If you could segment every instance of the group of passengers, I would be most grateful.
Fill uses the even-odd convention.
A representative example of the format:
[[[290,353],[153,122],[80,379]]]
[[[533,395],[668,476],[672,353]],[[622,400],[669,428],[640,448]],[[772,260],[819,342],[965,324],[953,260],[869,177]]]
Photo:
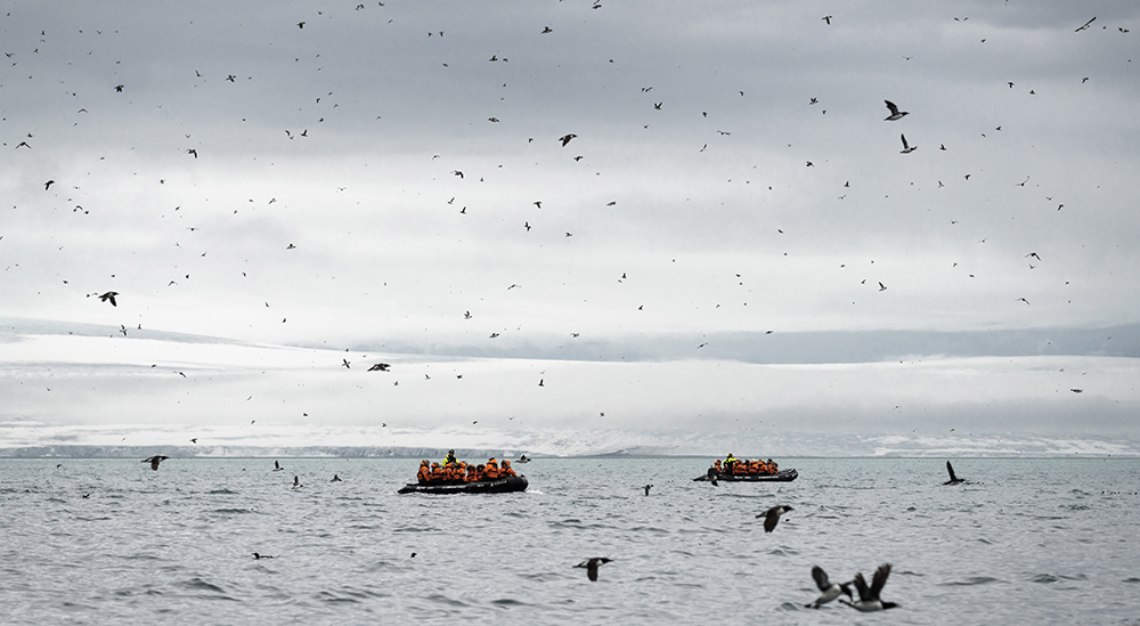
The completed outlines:
[[[430,462],[422,459],[417,475],[417,480],[420,485],[437,484],[449,484],[484,481],[510,477],[517,475],[509,460],[504,460],[500,463],[493,457],[483,464],[475,465],[456,459],[454,450],[450,450],[441,462]]]
[[[766,460],[756,459],[749,459],[739,460],[730,452],[723,461],[717,459],[713,462],[713,467],[717,474],[746,475],[774,475],[779,472],[778,464],[770,458]]]

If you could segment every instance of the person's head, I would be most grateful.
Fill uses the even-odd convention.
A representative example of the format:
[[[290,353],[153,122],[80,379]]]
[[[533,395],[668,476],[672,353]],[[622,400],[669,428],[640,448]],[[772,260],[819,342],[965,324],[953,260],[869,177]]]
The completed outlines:
[[[421,462],[421,466],[425,466],[429,465],[429,461],[427,460],[422,460]]]
[[[440,464],[436,462],[434,462],[430,465],[433,469],[437,469],[440,468]]]
[[[454,456],[454,450],[452,449],[453,450],[449,450],[448,453],[449,456]]]
[[[502,463],[503,467],[506,468],[510,467],[511,464],[509,460],[504,460]]]

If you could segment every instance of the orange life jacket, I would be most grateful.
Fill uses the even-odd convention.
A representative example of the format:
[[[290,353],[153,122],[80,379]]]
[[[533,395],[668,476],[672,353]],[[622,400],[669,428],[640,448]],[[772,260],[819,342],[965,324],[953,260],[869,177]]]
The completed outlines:
[[[484,475],[486,479],[496,479],[500,477],[500,473],[497,462],[494,458],[490,458],[484,468]]]
[[[417,481],[420,483],[427,483],[430,479],[430,468],[426,464],[422,464],[419,468],[417,475]]]
[[[516,476],[516,473],[511,466],[510,461],[504,460],[499,474],[503,477],[507,477]]]

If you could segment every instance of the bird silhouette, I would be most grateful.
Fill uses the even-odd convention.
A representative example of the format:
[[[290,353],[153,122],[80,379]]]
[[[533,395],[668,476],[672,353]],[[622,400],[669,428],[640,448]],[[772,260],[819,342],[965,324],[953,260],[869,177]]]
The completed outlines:
[[[947,460],[946,467],[949,478],[943,485],[957,485],[966,481],[957,477],[954,471],[952,464]]]
[[[587,577],[592,582],[596,582],[598,578],[598,570],[599,566],[612,561],[612,559],[605,557],[594,557],[583,561],[575,566],[577,568],[585,568],[587,571]]]
[[[169,457],[161,455],[154,455],[143,460],[140,462],[146,463],[150,463],[151,469],[157,471],[161,462],[169,458]]]
[[[916,150],[917,150],[917,146],[913,146],[909,145],[906,139],[904,134],[900,134],[900,138],[904,149],[899,152],[902,154],[908,154]]]
[[[862,612],[871,612],[896,608],[897,604],[893,602],[885,602],[880,599],[881,592],[886,583],[891,571],[891,564],[887,563],[879,566],[874,574],[871,586],[869,588],[861,572],[855,575],[853,582],[861,598],[855,602],[851,602],[841,599],[840,601]]]
[[[884,121],[896,121],[909,114],[909,112],[904,111],[900,111],[898,107],[892,102],[888,100],[884,100],[885,103],[890,113],[888,117],[884,118]]]
[[[831,583],[827,574],[823,569],[818,566],[813,566],[811,572],[813,578],[821,594],[813,603],[806,605],[807,608],[817,608],[836,599],[841,595],[846,595],[848,599],[852,599],[852,593],[850,587],[850,583]]]
[[[117,307],[117,302],[115,298],[120,293],[112,291],[108,291],[98,296],[99,299],[104,302],[109,302],[113,306]]]
[[[573,133],[569,133],[559,138],[562,146],[564,147],[573,139],[579,137]]]
[[[766,533],[771,533],[776,527],[782,515],[787,512],[795,509],[786,505],[778,505],[770,508],[765,512],[756,516],[758,518],[763,517],[765,521],[763,525]]]

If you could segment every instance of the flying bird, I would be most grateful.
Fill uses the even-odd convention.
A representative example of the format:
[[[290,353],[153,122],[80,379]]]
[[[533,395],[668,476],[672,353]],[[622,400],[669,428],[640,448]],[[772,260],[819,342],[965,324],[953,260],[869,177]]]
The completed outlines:
[[[836,599],[841,595],[846,595],[849,599],[853,599],[850,587],[850,583],[831,583],[827,574],[820,566],[813,566],[811,572],[813,578],[821,594],[813,603],[806,605],[806,608],[817,608]]]
[[[643,487],[645,496],[648,496],[653,486],[652,484],[648,484]]]
[[[949,478],[943,485],[957,485],[966,481],[957,477],[950,461],[946,461],[946,467],[949,477]]]
[[[265,554],[261,554],[257,552],[251,552],[255,560],[270,559],[274,558],[273,556]]]
[[[99,299],[104,302],[110,302],[113,306],[117,307],[116,297],[120,293],[112,291],[108,291],[98,296]]]
[[[827,25],[831,25],[831,20],[833,16],[832,15],[822,16],[821,20],[826,22]]]
[[[786,505],[778,505],[768,509],[765,513],[759,514],[755,517],[765,519],[764,524],[764,529],[766,533],[771,533],[776,527],[782,515],[787,512],[795,509]]]
[[[908,154],[916,150],[918,146],[910,146],[907,141],[904,134],[900,134],[901,141],[904,149],[899,152],[902,154]]]
[[[579,137],[573,133],[569,133],[559,138],[559,140],[564,148],[572,139]]]
[[[887,563],[879,566],[875,572],[872,583],[869,589],[861,572],[855,575],[853,582],[860,596],[860,600],[855,602],[849,602],[840,598],[840,601],[862,612],[871,612],[889,609],[898,607],[897,603],[891,602],[885,602],[880,599],[881,592],[886,583],[891,571],[891,564]]]
[[[378,371],[385,372],[389,371],[390,364],[386,363],[376,363],[370,367],[367,371]]]
[[[880,292],[887,290],[887,288],[881,281],[879,282],[878,283]]]
[[[884,121],[896,121],[909,114],[909,112],[899,110],[897,106],[892,102],[888,100],[884,100],[885,104],[889,110],[890,114],[888,117],[884,118]]]
[[[275,460],[274,465],[274,470],[272,471],[280,471],[284,469],[284,468],[280,466],[279,461]],[[251,424],[253,423],[252,421]]]
[[[342,364],[346,369],[350,369],[350,362],[346,359],[342,359]]]
[[[1080,32],[1088,29],[1092,22],[1098,18],[1094,17],[1090,19],[1081,26],[1077,28],[1074,32]]]
[[[169,457],[161,455],[155,455],[143,460],[140,462],[146,463],[150,463],[151,469],[157,471],[161,462]]]
[[[293,483],[291,489],[298,489],[302,487],[302,485],[299,481],[299,476],[295,475]]]
[[[574,567],[579,568],[586,568],[588,579],[592,582],[596,582],[598,578],[598,569],[600,565],[610,562],[612,559],[605,557],[594,557],[581,562]]]

